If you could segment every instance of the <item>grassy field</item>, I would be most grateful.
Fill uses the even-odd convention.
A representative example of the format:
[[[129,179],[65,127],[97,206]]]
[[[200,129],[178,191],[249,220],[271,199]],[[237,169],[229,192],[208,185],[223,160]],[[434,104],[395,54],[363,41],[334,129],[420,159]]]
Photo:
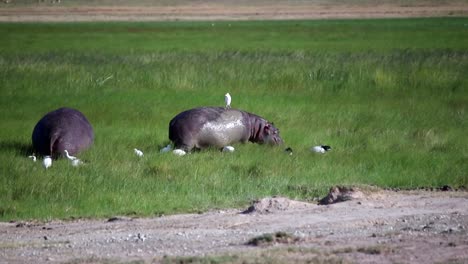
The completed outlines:
[[[280,195],[307,200],[324,195],[330,186],[338,184],[360,185],[364,184],[399,188],[436,187],[444,185],[466,186],[468,178],[468,139],[467,135],[468,77],[468,18],[438,18],[431,19],[294,21],[272,22],[234,22],[88,23],[35,24],[21,23],[0,23],[0,125],[0,220],[87,217],[103,217],[115,215],[155,215],[244,206],[253,199],[270,195]],[[229,91],[233,97],[233,106],[262,116],[278,125],[286,145],[279,149],[251,144],[236,145],[236,152],[231,154],[210,150],[181,157],[159,153],[159,149],[168,143],[168,122],[179,112],[196,106],[223,105],[223,95]],[[74,168],[65,160],[57,160],[48,171],[29,159],[32,128],[44,114],[62,106],[68,106],[81,110],[93,125],[96,137],[94,147],[78,156],[88,162],[85,166]],[[312,154],[308,149],[315,144],[330,144],[334,149],[325,155]],[[146,152],[144,158],[137,158],[132,151],[135,146]],[[294,156],[288,156],[282,150],[287,146],[294,148]]]

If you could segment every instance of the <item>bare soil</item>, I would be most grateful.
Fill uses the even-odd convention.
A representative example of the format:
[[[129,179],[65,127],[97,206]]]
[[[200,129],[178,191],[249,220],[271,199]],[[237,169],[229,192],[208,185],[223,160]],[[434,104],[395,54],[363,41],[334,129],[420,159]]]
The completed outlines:
[[[110,219],[94,220],[56,221],[44,223],[30,223],[26,222],[0,223],[0,263],[33,263],[60,262],[82,263],[142,261],[147,262],[175,261],[174,256],[231,256],[230,261],[239,263],[253,259],[265,264],[273,259],[280,262],[303,263],[309,260],[330,263],[343,262],[372,263],[438,263],[443,262],[468,263],[468,192],[430,192],[424,191],[400,192],[380,191],[360,192],[356,195],[347,195],[347,201],[321,205],[290,200],[282,197],[263,199],[243,210],[233,209],[196,214],[187,214],[147,218],[114,217]],[[281,232],[283,240],[275,240],[262,246],[253,246],[247,243],[256,237]]]
[[[65,21],[71,22],[76,21],[165,21],[184,20],[188,21],[199,20],[265,20],[308,19],[355,18],[383,18],[453,16],[468,16],[468,1],[419,1],[406,3],[406,1],[372,1],[355,4],[349,4],[345,1],[329,4],[325,1],[272,2],[268,3],[252,1],[249,5],[243,2],[236,5],[213,1],[197,1],[196,4],[186,4],[163,6],[127,6],[123,5],[113,6],[67,6],[62,4],[46,5],[32,5],[22,6],[0,3],[0,21],[15,22],[31,22],[40,21],[44,22]]]

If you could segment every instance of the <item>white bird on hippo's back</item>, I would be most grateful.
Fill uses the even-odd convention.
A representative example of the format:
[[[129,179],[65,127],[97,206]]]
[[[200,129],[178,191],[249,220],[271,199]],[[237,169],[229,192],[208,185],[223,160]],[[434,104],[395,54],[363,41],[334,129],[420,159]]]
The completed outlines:
[[[226,107],[224,108],[228,109],[232,107],[230,105],[231,103],[231,97],[229,93],[226,93],[225,96],[225,101]]]

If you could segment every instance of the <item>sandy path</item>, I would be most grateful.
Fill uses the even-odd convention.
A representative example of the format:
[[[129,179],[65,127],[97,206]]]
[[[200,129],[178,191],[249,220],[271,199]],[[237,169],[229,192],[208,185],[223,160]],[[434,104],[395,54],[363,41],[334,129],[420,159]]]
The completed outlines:
[[[274,20],[299,19],[359,18],[383,18],[406,17],[453,16],[468,16],[468,3],[460,2],[453,3],[449,2],[439,3],[433,0],[432,4],[422,5],[383,4],[379,5],[330,5],[302,2],[290,5],[279,4],[267,5],[254,5],[250,6],[242,5],[237,6],[227,5],[207,4],[153,7],[123,6],[85,6],[69,7],[59,6],[13,7],[0,6],[0,21],[14,22],[23,21],[146,21],[183,20],[257,20],[270,19]]]
[[[196,214],[165,216],[157,218],[141,219],[120,218],[114,221],[100,220],[83,220],[68,222],[53,222],[40,224],[22,223],[0,223],[0,263],[35,263],[95,260],[109,259],[122,261],[139,260],[150,261],[161,260],[163,256],[199,256],[209,254],[233,253],[243,255],[266,249],[245,245],[248,240],[263,234],[283,231],[302,239],[293,246],[315,250],[311,253],[316,257],[327,258],[331,256],[361,263],[410,263],[430,263],[452,260],[468,263],[468,192],[422,192],[405,194],[384,191],[360,199],[329,205],[321,205],[298,203],[288,200],[280,201],[281,205],[270,209],[268,213],[255,213],[244,214],[237,210],[230,210]],[[305,255],[297,252],[287,254]]]

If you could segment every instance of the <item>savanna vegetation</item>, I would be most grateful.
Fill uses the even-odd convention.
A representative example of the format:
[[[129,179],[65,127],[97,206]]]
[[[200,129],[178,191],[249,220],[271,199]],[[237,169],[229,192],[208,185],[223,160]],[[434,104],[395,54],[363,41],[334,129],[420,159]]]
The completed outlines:
[[[468,160],[467,114],[468,98],[468,18],[428,18],[423,19],[230,22],[78,23],[2,23],[0,29],[0,219],[6,221],[11,219],[93,217],[132,214],[147,216],[243,206],[253,199],[271,195],[282,195],[297,199],[309,200],[324,195],[330,186],[338,184],[363,185],[406,189],[447,185],[457,188],[467,184]],[[181,157],[159,153],[159,149],[168,143],[168,121],[180,111],[199,106],[222,106],[225,92],[232,94],[234,107],[261,115],[280,128],[285,145],[277,148],[252,144],[236,145],[236,152],[227,154],[213,149]],[[31,154],[31,135],[34,125],[44,114],[62,106],[80,109],[88,118],[96,131],[94,147],[78,156],[87,163],[76,169],[66,159],[59,159],[47,170],[26,157]],[[332,151],[323,155],[311,153],[309,147],[318,144],[332,145]],[[144,151],[145,156],[139,159],[132,151],[136,147]],[[287,156],[283,150],[289,145],[295,152]]]

